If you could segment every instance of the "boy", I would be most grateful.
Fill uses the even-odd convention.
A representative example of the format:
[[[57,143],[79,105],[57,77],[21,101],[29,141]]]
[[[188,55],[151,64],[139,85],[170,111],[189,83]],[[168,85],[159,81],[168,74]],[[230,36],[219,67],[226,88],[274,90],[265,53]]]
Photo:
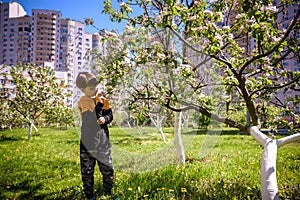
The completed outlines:
[[[109,139],[109,132],[107,124],[109,124],[113,119],[112,111],[107,100],[103,97],[97,95],[97,90],[96,88],[98,84],[96,77],[90,72],[80,72],[77,77],[76,82],[76,86],[85,94],[80,99],[78,103],[78,107],[80,111],[82,120],[80,146],[80,161],[83,186],[83,190],[88,200],[89,199],[95,199],[93,191],[94,179],[94,170],[96,161],[103,177],[103,189],[105,195],[111,195],[111,191],[113,186],[114,173],[114,169],[112,165],[112,160],[110,155],[111,151],[111,145]]]

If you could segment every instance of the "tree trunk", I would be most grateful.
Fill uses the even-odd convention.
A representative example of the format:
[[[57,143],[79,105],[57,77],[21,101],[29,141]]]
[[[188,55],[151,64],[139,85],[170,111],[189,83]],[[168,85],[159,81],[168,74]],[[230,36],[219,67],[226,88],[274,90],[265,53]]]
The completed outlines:
[[[159,131],[162,139],[165,144],[166,142],[165,136],[162,129],[162,123],[163,119],[159,120],[159,118],[156,123],[156,120],[154,118],[154,116],[153,118],[150,114],[148,115],[150,119],[155,126]]]
[[[161,127],[158,129],[159,131],[163,142],[166,143],[166,141],[165,136],[163,132],[162,127]]]
[[[127,123],[129,128],[131,128],[131,125],[129,120],[126,120]]]
[[[178,164],[185,163],[185,157],[184,148],[182,143],[181,134],[181,122],[182,112],[176,112],[174,113],[175,117],[174,132],[174,140],[176,152],[178,159]]]
[[[32,127],[33,127],[32,123],[29,123],[28,137],[28,140],[30,140],[32,131]]]
[[[139,135],[142,135],[143,133],[139,125],[136,125],[136,127],[138,131]]]
[[[300,139],[300,133],[295,134],[278,140],[274,140],[270,138],[264,134],[255,126],[251,127],[250,126],[249,132],[254,138],[257,142],[264,146],[264,150],[262,156],[261,179],[261,187],[262,199],[265,200],[279,200],[278,185],[277,186],[276,169],[277,149],[282,146],[284,145]]]
[[[276,140],[268,139],[265,143],[262,157],[261,178],[261,187],[262,199],[265,200],[278,200],[279,198],[277,181],[276,174],[276,166],[277,152],[278,146],[277,148]]]

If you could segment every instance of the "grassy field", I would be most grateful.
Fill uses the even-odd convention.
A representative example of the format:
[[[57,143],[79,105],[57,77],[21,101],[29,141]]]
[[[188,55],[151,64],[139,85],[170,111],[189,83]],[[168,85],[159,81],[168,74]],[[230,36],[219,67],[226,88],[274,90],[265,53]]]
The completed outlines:
[[[124,200],[151,199],[184,199],[188,200],[209,199],[260,199],[260,171],[262,148],[252,137],[241,133],[235,130],[210,131],[208,135],[206,130],[186,130],[183,135],[183,140],[185,147],[187,164],[178,166],[176,162],[176,156],[174,150],[172,129],[164,129],[168,143],[163,143],[156,130],[149,128],[140,130],[114,127],[110,129],[113,148],[112,156],[116,171],[114,193]],[[27,140],[27,130],[21,129],[11,131],[7,130],[0,131],[0,199],[84,199],[80,174],[79,157],[79,130],[73,127],[67,131],[59,128],[40,128],[39,133],[32,136],[31,140]],[[296,142],[283,147],[278,150],[277,169],[277,176],[281,199],[300,199],[300,143]],[[98,199],[107,199],[101,196],[102,192],[101,174],[96,169],[95,180],[95,188]]]

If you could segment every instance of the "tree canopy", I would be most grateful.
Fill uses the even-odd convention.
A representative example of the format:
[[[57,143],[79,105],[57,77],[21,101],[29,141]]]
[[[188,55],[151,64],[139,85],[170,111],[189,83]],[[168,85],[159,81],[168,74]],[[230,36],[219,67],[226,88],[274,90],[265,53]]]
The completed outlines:
[[[57,79],[56,79],[54,70],[49,67],[39,67],[32,65],[20,65],[16,66],[5,66],[7,71],[2,74],[6,81],[10,81],[10,89],[6,82],[2,87],[1,99],[3,103],[1,108],[7,110],[7,115],[9,114],[11,121],[7,121],[7,125],[12,126],[28,124],[30,128],[28,137],[30,137],[32,127],[36,123],[43,123],[42,118],[45,119],[44,117],[45,113],[52,110],[63,102],[66,95],[63,91],[64,86],[64,82],[58,83]]]
[[[273,4],[273,1],[236,1],[232,0],[224,1],[164,1],[160,0],[144,1],[130,1],[121,3],[119,9],[114,9],[110,0],[104,2],[104,13],[109,14],[112,21],[128,20],[128,26],[121,36],[113,36],[109,38],[110,48],[117,50],[105,63],[112,67],[101,68],[101,76],[108,81],[108,87],[116,89],[116,85],[128,83],[126,89],[131,88],[131,103],[143,100],[152,100],[173,110],[178,110],[194,109],[209,117],[241,130],[247,130],[247,125],[234,120],[228,114],[230,110],[236,111],[245,106],[250,114],[252,125],[260,125],[260,116],[256,105],[281,101],[285,106],[290,99],[278,99],[276,94],[288,91],[298,92],[300,72],[290,67],[286,67],[287,60],[299,64],[299,40],[296,36],[299,32],[299,20],[300,10],[298,1],[281,1]],[[286,17],[288,7],[293,7],[294,12]],[[181,108],[175,108],[175,102],[180,102]]]

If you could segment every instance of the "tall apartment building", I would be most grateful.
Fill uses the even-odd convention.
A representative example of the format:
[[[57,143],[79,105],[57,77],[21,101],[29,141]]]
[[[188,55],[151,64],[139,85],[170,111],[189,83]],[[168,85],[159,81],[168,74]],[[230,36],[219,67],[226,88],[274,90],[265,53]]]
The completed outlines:
[[[31,62],[38,66],[42,66],[46,62],[54,62],[55,68],[58,67],[59,59],[59,55],[60,31],[59,33],[60,27],[60,22],[62,15],[60,11],[45,10],[41,10],[33,9],[32,12],[32,45]]]
[[[61,19],[60,39],[60,43],[59,64],[57,68],[56,66],[56,71],[64,71],[68,73],[68,81],[67,85],[69,94],[73,94],[72,98],[73,100],[73,104],[77,102],[81,94],[76,88],[74,83],[75,77],[78,73],[78,72],[82,70],[85,63],[84,61],[86,53],[92,48],[92,34],[84,32],[84,23],[82,22],[69,19]]]
[[[296,2],[294,5],[290,5],[285,7],[283,12],[280,12],[278,16],[277,21],[278,24],[282,30],[287,29],[292,20],[296,14],[299,10],[299,4],[298,6]],[[290,56],[285,58],[281,63],[283,67],[292,71],[296,72],[300,72],[300,65],[299,56],[298,59],[296,55],[294,56]],[[288,89],[290,90],[282,90],[277,94],[278,100],[274,101],[279,104],[283,102],[286,103],[285,100],[286,98],[287,100],[291,98],[300,97],[300,92],[292,90]],[[299,29],[292,31],[288,38],[295,39],[299,45],[300,43],[300,31]],[[300,114],[300,105],[295,105],[290,104],[289,106],[293,106],[296,112]],[[273,2],[278,6],[280,5],[280,1],[278,0]]]
[[[17,63],[17,52],[18,32],[18,22],[19,18],[26,16],[26,12],[20,4],[16,2],[4,3],[0,2],[0,57],[0,64],[3,64],[12,65]]]
[[[30,62],[31,54],[31,49],[32,51],[31,44],[32,37],[31,32],[31,17],[29,16],[23,16],[25,17],[16,18],[18,26],[17,33],[18,34],[17,41],[16,45],[17,45],[16,63],[13,64],[17,64],[20,63],[25,64]]]

